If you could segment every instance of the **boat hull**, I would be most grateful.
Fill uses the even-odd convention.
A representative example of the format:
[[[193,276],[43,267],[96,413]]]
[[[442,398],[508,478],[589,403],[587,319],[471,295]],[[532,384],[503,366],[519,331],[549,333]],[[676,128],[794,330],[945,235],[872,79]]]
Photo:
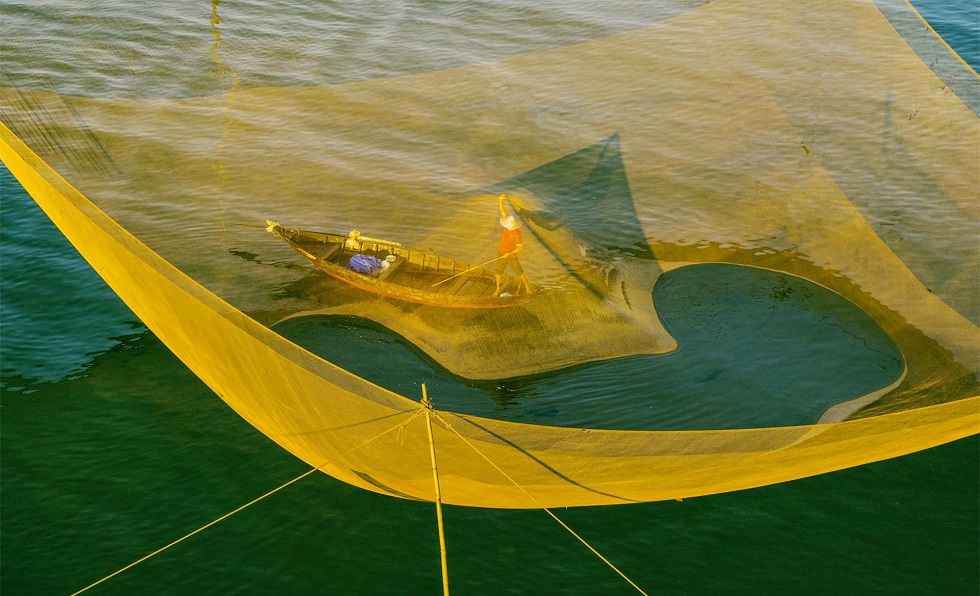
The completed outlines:
[[[346,236],[286,228],[274,222],[269,222],[268,230],[283,240],[319,270],[331,277],[361,290],[401,301],[445,308],[478,309],[508,308],[525,302],[535,294],[505,295],[497,296],[494,272],[484,267],[471,265],[433,254],[428,250],[389,241],[362,238],[355,231]],[[388,262],[385,268],[373,274],[361,273],[345,267],[350,257],[356,254],[372,256]]]

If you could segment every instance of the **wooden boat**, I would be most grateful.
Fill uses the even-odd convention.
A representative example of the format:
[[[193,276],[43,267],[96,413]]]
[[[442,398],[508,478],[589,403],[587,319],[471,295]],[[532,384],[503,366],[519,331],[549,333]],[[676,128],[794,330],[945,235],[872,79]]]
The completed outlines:
[[[396,242],[364,237],[355,230],[346,235],[300,230],[284,227],[275,222],[267,221],[267,230],[280,238],[324,273],[365,291],[409,302],[452,308],[503,308],[523,303],[534,294],[518,294],[515,280],[505,277],[502,287],[505,293],[497,297],[494,269],[481,266],[475,266],[434,254],[430,249],[410,246]],[[354,255],[365,255],[382,261],[382,268],[374,273],[360,273],[347,267]]]

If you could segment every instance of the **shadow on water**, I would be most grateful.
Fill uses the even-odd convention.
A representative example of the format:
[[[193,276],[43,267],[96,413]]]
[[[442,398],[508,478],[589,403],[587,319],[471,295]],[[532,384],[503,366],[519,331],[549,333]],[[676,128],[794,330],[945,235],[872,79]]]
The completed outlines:
[[[815,423],[826,409],[888,385],[902,373],[903,361],[897,347],[869,316],[841,296],[801,278],[755,268],[723,264],[707,264],[682,268],[663,275],[653,292],[663,323],[679,341],[682,349],[666,356],[639,356],[583,365],[547,374],[496,381],[476,381],[459,378],[430,359],[401,336],[363,318],[316,316],[288,320],[274,327],[279,333],[330,361],[391,390],[410,397],[419,395],[422,381],[440,409],[528,423],[594,428],[631,429],[722,429]]]
[[[549,232],[563,226],[588,245],[591,249],[643,258],[653,258],[636,210],[620,147],[620,135],[616,133],[599,142],[505,181],[481,190],[477,194],[495,194],[525,190],[532,193],[546,208],[538,211],[519,210],[522,215]]]

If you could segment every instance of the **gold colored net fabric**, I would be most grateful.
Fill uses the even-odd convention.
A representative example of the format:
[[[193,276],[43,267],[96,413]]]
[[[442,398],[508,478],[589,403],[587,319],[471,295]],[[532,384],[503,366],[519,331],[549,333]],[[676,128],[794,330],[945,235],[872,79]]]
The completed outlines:
[[[319,87],[235,88],[229,95],[160,100],[84,98],[9,87],[0,89],[3,161],[79,251],[150,329],[236,412],[297,457],[348,483],[389,495],[433,499],[426,431],[416,402],[345,372],[277,335],[266,326],[298,312],[367,316],[403,336],[455,374],[473,378],[502,378],[624,356],[668,353],[679,347],[660,321],[649,290],[664,273],[696,263],[733,263],[797,275],[838,293],[869,314],[900,349],[906,367],[892,383],[826,411],[819,425],[700,431],[612,431],[538,426],[442,412],[434,426],[444,502],[485,507],[580,506],[691,497],[785,481],[909,453],[980,431],[977,241],[980,129],[976,96],[953,93],[908,45],[873,2],[838,4],[722,0],[632,32],[561,48],[419,75]],[[295,255],[274,238],[232,224],[275,220],[298,227],[351,226],[476,263],[492,256],[497,193],[511,195],[525,234],[524,266],[544,292],[521,307],[478,312],[412,305],[334,285],[328,291],[291,267],[259,267],[242,261],[244,248],[270,263],[293,262]],[[888,215],[908,203],[922,206],[895,227]],[[295,291],[272,299],[273,289],[291,283]],[[937,207],[957,217],[927,217]]]

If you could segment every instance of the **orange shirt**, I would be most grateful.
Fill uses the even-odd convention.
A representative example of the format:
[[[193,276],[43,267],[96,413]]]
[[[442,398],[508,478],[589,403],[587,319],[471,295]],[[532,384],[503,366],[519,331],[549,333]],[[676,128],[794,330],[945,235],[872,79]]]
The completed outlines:
[[[502,234],[498,249],[501,254],[506,254],[511,252],[519,246],[522,246],[521,238],[519,230],[511,230],[505,229]]]

